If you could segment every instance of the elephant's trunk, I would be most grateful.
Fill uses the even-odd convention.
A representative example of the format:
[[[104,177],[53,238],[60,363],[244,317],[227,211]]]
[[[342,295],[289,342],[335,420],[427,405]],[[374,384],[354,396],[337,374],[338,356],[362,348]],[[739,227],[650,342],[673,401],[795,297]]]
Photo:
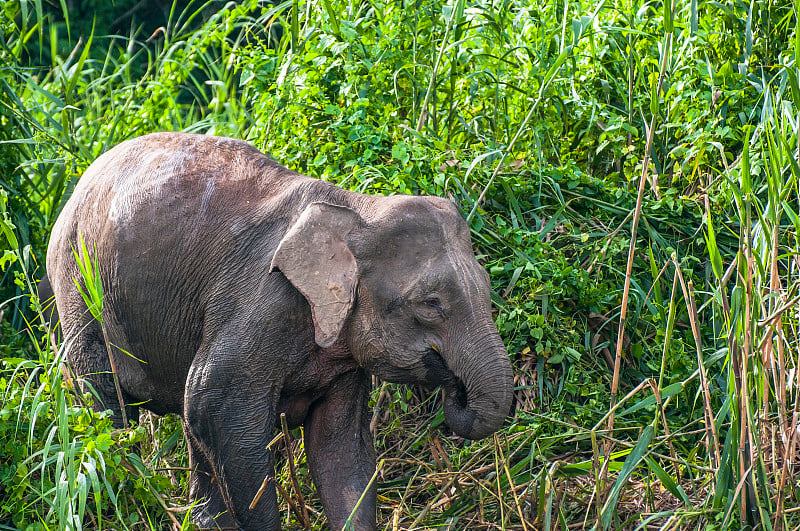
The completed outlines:
[[[465,334],[479,339],[474,341],[464,338],[460,341],[455,341],[455,348],[445,355],[448,365],[458,380],[456,384],[444,387],[444,413],[447,424],[459,436],[473,440],[481,439],[491,434],[501,427],[510,409],[513,391],[513,373],[507,352],[494,326],[483,327],[482,334]]]

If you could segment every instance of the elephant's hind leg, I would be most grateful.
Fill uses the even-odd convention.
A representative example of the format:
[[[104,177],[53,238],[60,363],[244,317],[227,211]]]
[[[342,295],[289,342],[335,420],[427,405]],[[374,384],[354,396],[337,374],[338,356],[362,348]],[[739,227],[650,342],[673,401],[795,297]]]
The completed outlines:
[[[84,309],[83,318],[72,321],[65,318],[61,328],[65,333],[63,343],[66,347],[66,358],[71,374],[77,375],[80,392],[90,392],[94,397],[93,408],[97,411],[112,410],[114,426],[123,427],[123,420],[120,403],[117,393],[111,365],[100,325],[85,308],[85,304],[81,301],[71,301],[76,307]],[[138,421],[139,408],[125,404],[127,419]],[[67,314],[75,315],[74,311]],[[76,291],[75,296],[80,297]]]

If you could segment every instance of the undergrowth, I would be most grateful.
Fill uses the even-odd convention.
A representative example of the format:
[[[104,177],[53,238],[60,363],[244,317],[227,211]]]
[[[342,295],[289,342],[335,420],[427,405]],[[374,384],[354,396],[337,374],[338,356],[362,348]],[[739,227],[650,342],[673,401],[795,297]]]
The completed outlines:
[[[483,441],[459,440],[443,424],[438,392],[374,381],[372,429],[382,463],[378,479],[379,526],[386,529],[436,528],[449,529],[787,529],[798,528],[797,426],[800,403],[797,366],[800,103],[798,5],[788,2],[599,0],[531,3],[520,0],[362,0],[178,3],[166,14],[164,27],[137,25],[120,32],[121,17],[71,21],[65,4],[0,0],[0,211],[3,318],[0,322],[0,529],[131,529],[190,528],[185,447],[178,418],[144,414],[133,429],[113,430],[109,416],[90,411],[91,396],[75,392],[61,368],[65,344],[46,333],[36,290],[50,227],[81,173],[99,154],[127,138],[161,129],[243,137],[289,167],[359,192],[431,194],[453,199],[470,223],[476,252],[491,277],[497,324],[515,367],[516,412],[497,436]],[[286,529],[326,526],[306,465],[299,432],[282,438],[276,472]]]

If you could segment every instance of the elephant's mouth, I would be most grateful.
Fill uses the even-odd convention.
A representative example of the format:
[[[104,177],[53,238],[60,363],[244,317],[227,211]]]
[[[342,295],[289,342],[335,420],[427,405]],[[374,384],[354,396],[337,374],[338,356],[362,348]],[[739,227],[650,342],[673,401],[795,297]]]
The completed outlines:
[[[466,409],[468,402],[467,390],[463,383],[457,379],[454,385],[445,387],[445,392],[448,398],[453,401],[461,410]]]
[[[424,378],[424,383],[430,387],[436,387],[441,386],[447,388],[454,386],[459,380],[449,368],[437,349],[430,347],[423,356],[423,361],[422,365],[426,371]]]
[[[429,386],[434,387],[441,386],[449,400],[453,401],[455,405],[462,409],[467,407],[468,401],[467,389],[461,380],[451,371],[442,357],[436,349],[430,347],[424,357],[424,365],[427,369],[425,381]]]

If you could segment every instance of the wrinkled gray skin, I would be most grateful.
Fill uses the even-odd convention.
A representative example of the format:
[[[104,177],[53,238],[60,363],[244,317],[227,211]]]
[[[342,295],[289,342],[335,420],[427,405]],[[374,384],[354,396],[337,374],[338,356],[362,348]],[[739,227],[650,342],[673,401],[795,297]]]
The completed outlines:
[[[83,175],[53,228],[46,265],[69,348],[67,358],[74,372],[90,384],[121,426],[121,415],[100,327],[90,319],[73,279],[80,277],[72,251],[80,232],[91,250],[95,244],[105,296],[104,314],[125,404],[139,404],[159,414],[171,412],[181,414],[192,463],[191,498],[200,501],[192,515],[201,528],[280,529],[275,490],[269,487],[251,511],[249,506],[266,475],[273,475],[273,456],[265,449],[283,412],[292,428],[304,424],[307,460],[332,529],[340,529],[376,470],[367,409],[369,373],[388,381],[443,387],[445,421],[461,437],[480,440],[499,428],[508,412],[512,394],[512,373],[508,356],[491,318],[488,276],[473,256],[468,228],[453,204],[435,197],[375,197],[352,193],[287,170],[240,140],[163,132],[127,141],[101,156]],[[375,529],[375,492],[373,486],[355,517],[356,529]],[[128,418],[137,418],[137,407],[126,406]]]

